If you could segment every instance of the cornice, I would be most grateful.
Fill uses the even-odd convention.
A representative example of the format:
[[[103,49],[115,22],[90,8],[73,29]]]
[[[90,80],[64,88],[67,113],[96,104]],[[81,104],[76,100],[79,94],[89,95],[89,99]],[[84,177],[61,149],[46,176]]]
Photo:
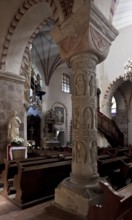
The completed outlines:
[[[2,70],[0,70],[0,80],[3,79],[7,81],[14,82],[20,84],[24,84],[25,80],[25,77],[20,75],[17,75],[13,73]]]
[[[107,42],[108,40],[110,44],[116,37],[119,33],[118,31],[106,18],[99,10],[94,4],[92,1],[90,8],[91,6],[90,13],[90,25],[94,27],[97,31],[101,33],[106,40],[107,38]]]

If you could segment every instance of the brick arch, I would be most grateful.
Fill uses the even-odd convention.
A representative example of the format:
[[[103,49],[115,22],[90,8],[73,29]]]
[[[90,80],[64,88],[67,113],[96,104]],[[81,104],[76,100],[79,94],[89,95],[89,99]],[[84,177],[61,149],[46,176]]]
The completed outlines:
[[[103,112],[107,115],[109,116],[109,114],[107,114],[107,110],[106,107],[107,109],[106,102],[108,105],[108,102],[110,106],[111,100],[111,99],[117,89],[119,89],[119,88],[123,83],[124,82],[123,78],[125,75],[123,76],[119,75],[119,77],[118,77],[110,83],[110,85],[108,86],[103,99],[103,103],[105,103],[104,105],[104,109]],[[124,95],[122,93],[122,97],[124,100],[125,105],[127,106],[127,102]]]
[[[19,8],[17,12],[13,18],[8,29],[7,34],[5,38],[5,41],[3,47],[1,60],[1,64],[0,68],[4,70],[5,70],[6,63],[7,59],[8,52],[11,42],[11,40],[16,29],[19,23],[28,10],[32,7],[39,3],[45,2],[49,4],[53,13],[53,17],[56,22],[60,21],[59,20],[59,17],[56,4],[55,5],[55,1],[51,0],[26,0],[22,3],[24,4]],[[32,38],[31,36],[31,38],[30,41]]]
[[[121,99],[122,97],[122,102],[124,106],[125,109],[129,108],[128,107],[126,98],[123,92],[123,91],[120,90],[120,87],[117,91],[120,95]]]

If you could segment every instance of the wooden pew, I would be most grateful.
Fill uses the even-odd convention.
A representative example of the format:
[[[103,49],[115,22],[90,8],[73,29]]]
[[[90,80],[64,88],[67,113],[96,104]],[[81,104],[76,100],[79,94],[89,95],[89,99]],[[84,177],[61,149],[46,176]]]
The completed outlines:
[[[14,178],[14,186],[16,190],[16,196],[14,201],[22,208],[25,208],[41,202],[47,199],[49,199],[53,198],[54,194],[54,190],[57,186],[64,178],[68,177],[71,171],[71,160],[64,160],[62,161],[45,164],[26,165],[21,163],[19,163],[18,168],[18,173]]]
[[[118,191],[115,191],[107,182],[101,181],[100,180],[100,185],[104,193],[103,195],[103,199],[102,203],[90,206],[88,213],[88,220],[131,220],[132,218],[132,184],[130,184],[123,188]]]
[[[131,161],[129,160],[131,159],[127,156],[122,156],[120,157],[110,158],[102,160],[98,159],[98,171],[100,175],[100,176],[104,177],[102,176],[112,175],[110,174],[114,171],[112,170],[119,169],[122,163],[121,160],[123,160],[127,162]]]
[[[126,186],[128,181],[131,182],[130,174],[131,168],[130,164],[125,162],[125,161],[122,160],[120,161],[121,165],[120,163],[120,168],[118,169],[113,170],[113,171],[109,177],[109,181],[114,188],[119,189],[125,186]]]
[[[31,158],[16,160],[9,161],[5,159],[4,161],[5,163],[5,168],[2,172],[2,180],[3,186],[4,184],[3,191],[2,190],[1,194],[6,197],[11,194],[10,189],[9,179],[13,179],[16,174],[17,174],[18,170],[18,163],[20,163],[24,165],[31,166],[31,165],[47,163],[57,162],[64,159],[65,158],[59,157],[50,158],[44,157],[34,157],[36,158]]]

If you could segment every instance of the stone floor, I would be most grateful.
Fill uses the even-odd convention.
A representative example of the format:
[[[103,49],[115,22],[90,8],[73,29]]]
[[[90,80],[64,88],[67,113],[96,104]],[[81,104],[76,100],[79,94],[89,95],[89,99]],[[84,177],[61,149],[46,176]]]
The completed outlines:
[[[86,219],[69,213],[56,207],[53,205],[53,201],[49,201],[23,210],[21,210],[15,205],[11,202],[0,195],[0,220],[72,220],[84,220]]]

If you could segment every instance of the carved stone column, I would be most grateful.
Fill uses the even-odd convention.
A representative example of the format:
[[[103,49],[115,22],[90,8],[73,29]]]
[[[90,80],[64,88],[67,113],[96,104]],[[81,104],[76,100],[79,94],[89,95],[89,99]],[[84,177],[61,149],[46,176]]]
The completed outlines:
[[[118,33],[94,5],[93,1],[85,1],[82,6],[67,19],[63,24],[52,31],[52,35],[59,47],[61,56],[71,66],[72,72],[72,86],[73,90],[72,97],[72,112],[73,124],[72,135],[73,139],[72,152],[73,150],[72,170],[70,178],[66,179],[58,185],[55,191],[55,204],[67,209],[71,212],[80,214],[86,216],[88,213],[89,205],[100,199],[100,189],[98,183],[99,176],[97,170],[97,102],[96,79],[96,64],[103,61],[107,55],[112,41],[114,40]]]
[[[96,81],[95,77],[96,77],[95,71],[98,60],[97,56],[89,53],[80,53],[80,54],[73,56],[70,61],[71,66],[73,75],[73,82],[72,107],[73,129],[72,139],[73,141],[72,150],[73,154],[72,167],[72,173],[71,175],[72,181],[80,182],[86,184],[93,178],[98,178],[97,169],[97,142],[96,138],[97,122],[97,104],[96,85]]]

